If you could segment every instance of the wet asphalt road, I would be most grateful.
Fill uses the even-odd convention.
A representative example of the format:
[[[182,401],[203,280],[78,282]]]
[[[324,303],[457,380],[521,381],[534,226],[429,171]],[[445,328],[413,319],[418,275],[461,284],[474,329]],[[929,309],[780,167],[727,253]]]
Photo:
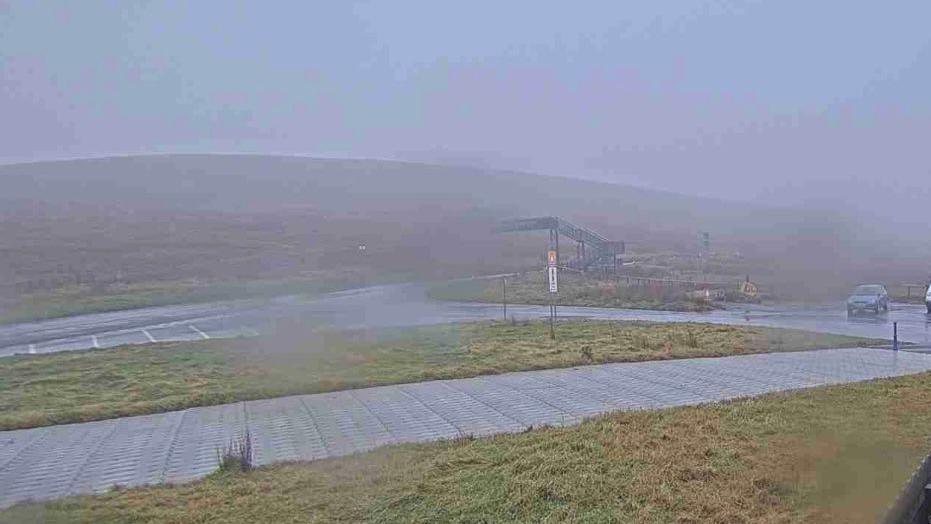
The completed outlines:
[[[729,357],[601,365],[399,385],[244,402],[93,422],[0,432],[0,508],[22,501],[101,491],[118,484],[126,486],[192,480],[216,469],[216,450],[247,431],[254,437],[257,464],[340,456],[388,444],[512,432],[541,424],[566,425],[599,413],[705,403],[782,391],[931,371],[931,355],[856,348]],[[422,284],[375,287],[329,294],[313,299],[290,297],[267,301],[163,307],[84,316],[0,327],[0,351],[7,355],[17,352],[47,352],[159,340],[198,339],[259,334],[273,329],[278,318],[297,317],[304,323],[337,327],[384,327],[501,318],[501,305],[435,302],[425,298]],[[882,338],[890,336],[892,320],[899,322],[901,339],[921,343],[929,342],[929,320],[921,306],[895,305],[887,316],[848,319],[841,303],[818,306],[737,307],[705,313],[682,313],[594,308],[560,307],[560,315],[622,320],[686,321],[777,326]],[[508,313],[520,319],[544,317],[548,307],[512,305]]]
[[[43,353],[163,341],[252,336],[273,330],[276,322],[286,318],[298,318],[305,324],[341,328],[422,325],[471,320],[502,318],[501,304],[439,302],[426,298],[423,284],[399,284],[364,288],[327,294],[316,298],[284,297],[270,300],[156,307],[0,326],[0,357],[23,353]],[[561,317],[573,316],[604,319],[679,322],[687,321],[784,327],[885,339],[892,339],[892,321],[898,322],[899,340],[931,346],[931,316],[927,315],[923,305],[893,304],[888,314],[848,318],[842,302],[816,305],[728,305],[725,309],[702,313],[690,313],[561,306],[557,310]],[[508,314],[519,319],[539,318],[547,316],[547,306],[508,305]]]

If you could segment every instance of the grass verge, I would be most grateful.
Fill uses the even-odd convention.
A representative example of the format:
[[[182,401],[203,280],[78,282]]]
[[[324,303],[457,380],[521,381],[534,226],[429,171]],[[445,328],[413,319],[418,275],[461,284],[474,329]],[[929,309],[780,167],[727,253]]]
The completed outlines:
[[[560,274],[558,304],[570,306],[602,307],[675,311],[708,311],[716,308],[710,301],[689,298],[684,291],[667,287],[634,287],[625,285],[618,281],[586,276],[565,271]],[[459,280],[434,284],[428,288],[427,295],[431,298],[442,300],[498,303],[503,301],[503,287],[502,278],[490,279]],[[507,277],[507,299],[510,304],[548,304],[551,300],[545,273],[537,271]]]
[[[0,514],[0,520],[60,522],[593,522],[698,523],[875,522],[928,448],[931,423],[931,373],[921,375],[778,394],[719,404],[603,416],[572,427],[538,429],[521,434],[382,448],[365,454],[310,463],[275,465],[244,473],[217,474],[191,484],[113,491],[93,497],[76,497],[43,504],[20,505]]]
[[[25,295],[12,304],[0,309],[0,324],[5,324],[146,307],[272,297],[293,294],[315,294],[339,290],[358,284],[356,280],[285,279],[281,280],[240,281],[194,284],[187,282],[161,282],[138,284],[114,284],[98,289],[86,285],[65,287],[52,291]]]
[[[791,330],[756,327],[682,323],[659,324],[577,320],[560,321],[556,341],[549,340],[546,322],[481,322],[412,328],[334,332],[311,332],[299,325],[280,325],[276,337],[167,343],[40,355],[22,355],[0,359],[0,429],[14,429],[159,412],[245,400],[399,383],[599,363],[714,356],[877,344],[883,341]]]

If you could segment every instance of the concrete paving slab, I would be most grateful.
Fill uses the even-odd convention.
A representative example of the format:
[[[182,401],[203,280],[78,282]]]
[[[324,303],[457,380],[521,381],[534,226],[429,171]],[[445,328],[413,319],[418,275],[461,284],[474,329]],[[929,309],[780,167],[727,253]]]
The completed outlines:
[[[74,494],[98,492],[112,487],[186,481],[202,477],[217,468],[218,451],[247,432],[252,436],[257,464],[326,458],[354,453],[393,443],[418,442],[521,431],[531,426],[572,424],[591,416],[618,410],[650,409],[713,402],[779,391],[931,371],[931,355],[883,350],[853,348],[816,351],[599,365],[390,386],[235,403],[160,414],[15,431],[0,432],[0,507],[31,499],[48,499]]]
[[[329,455],[324,442],[317,428],[316,422],[300,397],[286,397],[267,401],[251,401],[246,403],[245,410],[248,415],[248,427],[254,439],[256,460],[261,463],[270,463],[283,461],[310,460],[325,458]]]

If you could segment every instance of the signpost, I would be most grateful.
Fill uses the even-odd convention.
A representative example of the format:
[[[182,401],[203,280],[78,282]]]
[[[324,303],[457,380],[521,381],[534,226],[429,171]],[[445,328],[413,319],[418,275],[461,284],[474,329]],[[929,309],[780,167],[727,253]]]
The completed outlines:
[[[502,281],[503,283],[503,313],[504,321],[507,321],[507,277],[505,276]]]
[[[555,340],[554,324],[556,313],[556,299],[558,291],[557,270],[557,250],[549,250],[547,254],[547,268],[549,288],[550,298],[550,338]]]

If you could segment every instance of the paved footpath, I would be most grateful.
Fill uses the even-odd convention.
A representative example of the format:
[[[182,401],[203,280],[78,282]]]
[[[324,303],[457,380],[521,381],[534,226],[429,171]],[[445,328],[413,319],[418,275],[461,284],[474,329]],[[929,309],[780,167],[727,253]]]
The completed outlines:
[[[467,379],[437,381],[245,402],[159,414],[0,433],[0,508],[26,499],[44,499],[104,490],[116,484],[125,486],[193,480],[212,472],[216,467],[217,449],[248,430],[252,433],[259,465],[288,460],[310,460],[356,453],[382,445],[519,431],[530,426],[572,424],[590,416],[613,411],[658,408],[712,402],[773,392],[931,371],[931,355],[860,348],[694,359],[597,365],[565,369],[511,373]]]

